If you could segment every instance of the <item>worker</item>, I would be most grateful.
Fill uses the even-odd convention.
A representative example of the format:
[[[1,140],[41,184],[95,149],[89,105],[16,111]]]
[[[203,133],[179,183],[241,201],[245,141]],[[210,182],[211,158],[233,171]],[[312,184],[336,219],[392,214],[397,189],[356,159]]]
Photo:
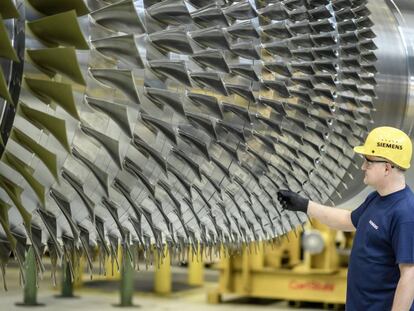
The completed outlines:
[[[361,168],[365,173],[364,184],[373,187],[375,191],[369,194],[363,203],[353,211],[325,206],[309,200],[294,192],[286,190],[278,191],[278,199],[284,209],[294,211],[301,211],[334,229],[345,231],[356,231],[349,262],[347,281],[346,310],[353,311],[384,310],[402,311],[409,310],[414,311],[413,301],[414,297],[414,194],[405,181],[405,172],[409,168],[412,154],[412,144],[410,139],[405,133],[398,129],[390,127],[379,127],[372,130],[367,137],[364,145],[353,148],[355,152],[364,156],[364,162]]]

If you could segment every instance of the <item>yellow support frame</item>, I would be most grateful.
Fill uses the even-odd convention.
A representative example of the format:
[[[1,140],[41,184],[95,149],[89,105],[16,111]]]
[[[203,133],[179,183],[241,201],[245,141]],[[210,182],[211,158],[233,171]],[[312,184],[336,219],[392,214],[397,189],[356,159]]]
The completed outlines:
[[[223,258],[219,265],[220,276],[218,288],[208,293],[208,303],[220,303],[224,294],[233,294],[251,297],[280,299],[294,301],[322,302],[329,304],[344,304],[346,295],[346,281],[347,269],[339,266],[339,257],[335,241],[336,232],[314,221],[313,228],[319,230],[325,242],[325,248],[320,254],[312,255],[306,252],[301,260],[301,239],[292,232],[280,242],[271,244],[258,243],[245,246],[241,255]]]
[[[346,282],[346,269],[340,269],[337,273],[327,274],[306,273],[287,270],[262,269],[258,270],[252,269],[246,269],[246,265],[242,270],[232,270],[231,277],[225,277],[227,271],[223,270],[220,271],[220,281],[218,290],[209,293],[208,300],[211,303],[220,303],[223,294],[230,293],[245,296],[300,301],[320,302],[336,304],[345,304]]]

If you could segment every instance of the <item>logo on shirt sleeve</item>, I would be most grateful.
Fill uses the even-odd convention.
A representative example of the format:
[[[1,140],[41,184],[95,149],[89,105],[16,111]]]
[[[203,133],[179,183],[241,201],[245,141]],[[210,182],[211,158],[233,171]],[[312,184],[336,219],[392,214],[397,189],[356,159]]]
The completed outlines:
[[[378,230],[378,228],[379,228],[377,224],[376,224],[371,220],[369,220],[369,224],[376,230]]]

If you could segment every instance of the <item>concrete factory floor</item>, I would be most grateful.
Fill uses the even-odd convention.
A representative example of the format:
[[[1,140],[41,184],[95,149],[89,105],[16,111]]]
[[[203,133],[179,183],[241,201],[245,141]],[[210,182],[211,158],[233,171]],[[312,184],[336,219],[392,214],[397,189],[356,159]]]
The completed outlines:
[[[125,310],[178,311],[191,311],[236,310],[241,311],[246,310],[276,310],[281,311],[289,309],[287,303],[273,300],[248,300],[235,297],[225,296],[225,302],[218,305],[210,305],[206,303],[206,294],[208,290],[216,286],[217,271],[206,270],[206,277],[207,283],[202,287],[190,288],[184,284],[186,277],[186,268],[173,267],[173,293],[168,297],[160,297],[150,292],[153,285],[153,275],[151,271],[137,272],[135,286],[137,291],[134,297],[135,307],[121,308]],[[42,305],[34,308],[40,311],[46,310],[61,311],[65,310],[88,311],[97,310],[102,311],[122,309],[115,306],[119,303],[118,282],[106,282],[95,280],[91,282],[85,282],[83,287],[75,290],[76,298],[56,298],[60,293],[58,288],[52,288],[49,274],[47,271],[44,277],[39,283],[38,300]],[[0,311],[24,310],[31,307],[15,306],[22,301],[22,290],[19,285],[19,276],[17,268],[11,267],[7,272],[6,278],[9,291],[0,290]],[[298,309],[294,310],[306,310],[310,311],[321,310],[313,308]]]

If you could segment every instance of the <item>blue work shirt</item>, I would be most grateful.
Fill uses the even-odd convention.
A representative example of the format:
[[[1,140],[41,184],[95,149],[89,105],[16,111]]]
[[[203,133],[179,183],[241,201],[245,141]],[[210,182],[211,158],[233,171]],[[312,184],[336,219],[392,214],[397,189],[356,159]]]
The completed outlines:
[[[346,310],[351,311],[382,311],[391,310],[395,292],[400,277],[399,264],[404,263],[414,263],[414,194],[407,185],[404,189],[382,197],[376,192],[371,193],[361,205],[351,213],[351,220],[357,230],[354,240],[349,262],[347,288]],[[410,310],[414,311],[414,304]]]

